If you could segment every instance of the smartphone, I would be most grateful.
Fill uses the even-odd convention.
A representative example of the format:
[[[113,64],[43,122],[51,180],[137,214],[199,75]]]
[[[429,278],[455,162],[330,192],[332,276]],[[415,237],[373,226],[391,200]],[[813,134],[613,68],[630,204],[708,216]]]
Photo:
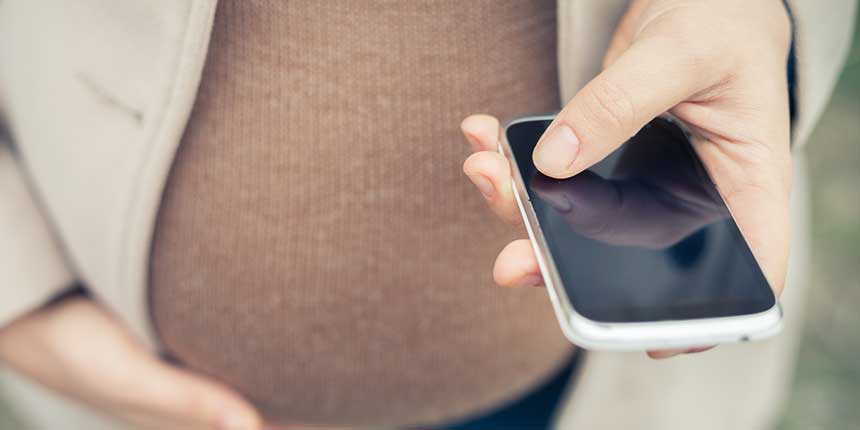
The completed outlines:
[[[554,118],[550,116],[519,118],[507,124],[499,149],[511,163],[514,194],[536,255],[555,313],[565,334],[573,343],[588,349],[637,350],[694,347],[766,338],[780,332],[783,316],[776,297],[741,232],[689,140],[686,132],[672,119],[660,117],[652,121],[619,148],[590,169],[562,181],[541,174],[533,165],[532,154],[536,144]]]

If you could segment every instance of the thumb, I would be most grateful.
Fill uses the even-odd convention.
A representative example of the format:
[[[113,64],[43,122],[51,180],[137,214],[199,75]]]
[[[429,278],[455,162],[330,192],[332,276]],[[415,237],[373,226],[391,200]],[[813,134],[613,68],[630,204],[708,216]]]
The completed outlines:
[[[649,121],[678,104],[699,90],[703,81],[700,63],[692,60],[666,38],[650,37],[635,42],[612,64],[577,93],[548,128],[536,147],[533,156],[534,165],[544,174],[556,178],[567,178],[587,169],[601,160],[641,129]]]

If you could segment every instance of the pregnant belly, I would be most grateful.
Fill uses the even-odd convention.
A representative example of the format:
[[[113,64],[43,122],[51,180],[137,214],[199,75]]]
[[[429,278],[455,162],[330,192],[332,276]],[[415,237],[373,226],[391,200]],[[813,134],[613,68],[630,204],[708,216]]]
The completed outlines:
[[[517,236],[513,228],[497,223],[458,169],[466,153],[465,144],[451,155],[405,169],[391,160],[381,160],[374,169],[323,162],[319,155],[295,161],[257,148],[250,163],[247,147],[235,146],[237,152],[198,158],[193,148],[179,152],[161,210],[152,250],[150,295],[152,316],[164,348],[181,363],[236,388],[258,406],[268,419],[278,422],[365,425],[419,425],[460,417],[503,403],[539,383],[565,360],[571,350],[558,329],[545,291],[538,288],[511,290],[493,286],[491,275],[492,260],[505,243]]]
[[[554,0],[462,2],[450,0],[416,8],[410,3],[368,2],[360,7],[341,2],[219,2],[207,64],[194,110],[169,177],[153,240],[150,273],[150,312],[163,348],[182,364],[236,388],[274,422],[364,426],[432,424],[498,406],[540,383],[566,360],[572,350],[561,334],[544,289],[508,290],[492,285],[492,261],[505,244],[523,233],[496,221],[460,169],[469,152],[457,126],[468,113],[488,111],[504,118],[559,108]]]

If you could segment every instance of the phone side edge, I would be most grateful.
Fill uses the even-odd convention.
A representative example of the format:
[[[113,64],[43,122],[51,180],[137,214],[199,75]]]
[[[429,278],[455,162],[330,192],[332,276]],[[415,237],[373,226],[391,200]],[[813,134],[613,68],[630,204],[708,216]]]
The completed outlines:
[[[499,153],[504,156],[510,165],[512,190],[531,245],[536,257],[556,318],[563,333],[571,342],[581,347],[593,349],[602,349],[607,346],[592,341],[582,336],[576,329],[573,321],[574,315],[584,319],[574,311],[566,292],[561,285],[560,278],[549,253],[545,251],[545,240],[535,213],[527,209],[523,199],[530,201],[518,166],[508,139],[508,129],[512,126],[527,122],[552,120],[555,115],[538,115],[513,119],[505,125],[498,147]]]

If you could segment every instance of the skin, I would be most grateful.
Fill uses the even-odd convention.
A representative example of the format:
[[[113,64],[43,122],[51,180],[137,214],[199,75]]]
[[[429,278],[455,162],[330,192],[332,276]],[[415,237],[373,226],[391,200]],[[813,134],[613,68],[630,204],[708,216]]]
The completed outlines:
[[[693,145],[709,172],[777,295],[782,291],[786,276],[790,237],[789,200],[791,185],[790,126],[786,65],[791,39],[791,23],[781,0],[637,0],[632,3],[616,31],[604,60],[604,70],[573,97],[542,136],[533,154],[534,165],[545,175],[563,179],[579,174],[611,153],[655,117],[667,111],[685,123],[694,134]],[[523,224],[511,188],[510,165],[496,150],[501,130],[497,119],[489,115],[473,115],[461,122],[462,131],[475,152],[464,162],[463,169],[499,217],[516,225]],[[513,241],[500,252],[494,267],[494,280],[500,285],[510,287],[543,285],[537,261],[528,239]],[[651,358],[666,358],[683,353],[703,352],[708,347],[647,352]]]
[[[668,110],[683,121],[697,134],[694,143],[777,293],[783,289],[789,243],[788,197],[791,184],[788,105],[785,66],[790,40],[790,22],[780,0],[642,0],[634,1],[617,30],[605,59],[605,70],[570,101],[538,145],[534,155],[536,166],[549,177],[565,178],[577,174],[607,155],[654,117]],[[212,428],[252,430],[262,427],[260,416],[248,402],[231,390],[192,372],[171,366],[144,348],[117,320],[90,299],[73,298],[31,313],[0,329],[0,362],[61,394],[80,401],[139,428],[177,429]],[[500,132],[499,122],[489,115],[477,115],[464,119],[461,128],[476,152],[465,161],[464,170],[499,217],[514,224],[522,223],[510,188],[510,166],[495,150]],[[495,281],[502,286],[534,286],[543,284],[528,240],[517,240],[500,251],[494,270]],[[702,348],[684,351],[651,351],[649,356],[662,359],[683,352],[700,352]]]
[[[76,297],[39,310],[17,320],[0,330],[0,361],[25,376],[63,395],[81,402],[127,423],[131,428],[152,429],[222,429],[251,430],[261,428],[260,417],[250,404],[228,388],[185,370],[169,365],[147,350],[113,317],[89,299]]]

